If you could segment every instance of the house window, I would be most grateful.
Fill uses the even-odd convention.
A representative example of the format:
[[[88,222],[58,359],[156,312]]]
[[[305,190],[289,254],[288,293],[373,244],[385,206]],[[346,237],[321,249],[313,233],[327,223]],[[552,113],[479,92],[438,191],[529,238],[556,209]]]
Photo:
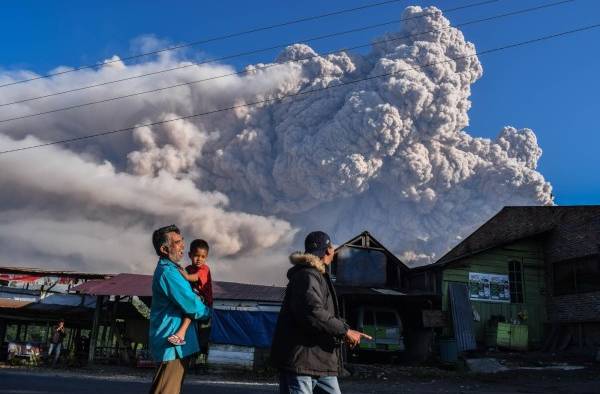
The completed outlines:
[[[349,247],[341,247],[336,254],[335,264],[333,268],[336,279],[336,284],[340,284],[352,286],[358,286],[373,287],[386,285],[387,263],[387,256],[382,252],[377,250]]]
[[[511,303],[523,303],[523,265],[521,261],[514,260],[509,262],[509,275],[510,297]]]
[[[558,295],[573,294],[600,291],[600,256],[595,255],[554,263],[554,294]]]

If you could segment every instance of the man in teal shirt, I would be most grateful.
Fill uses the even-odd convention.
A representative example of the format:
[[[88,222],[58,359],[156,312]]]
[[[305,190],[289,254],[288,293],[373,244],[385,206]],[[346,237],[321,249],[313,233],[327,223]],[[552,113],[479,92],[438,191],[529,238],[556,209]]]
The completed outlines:
[[[187,343],[176,347],[167,341],[168,337],[177,331],[182,322],[183,315],[187,315],[192,319],[205,319],[209,317],[209,308],[205,306],[179,271],[180,267],[177,263],[182,259],[185,246],[180,231],[175,225],[158,228],[153,234],[152,241],[157,254],[160,258],[155,269],[152,285],[152,304],[151,308],[149,340],[151,353],[154,360],[160,363],[153,380],[152,387],[149,393],[175,394],[180,393],[183,382],[188,357],[200,351],[199,347],[195,325],[190,325],[191,334],[186,336]]]

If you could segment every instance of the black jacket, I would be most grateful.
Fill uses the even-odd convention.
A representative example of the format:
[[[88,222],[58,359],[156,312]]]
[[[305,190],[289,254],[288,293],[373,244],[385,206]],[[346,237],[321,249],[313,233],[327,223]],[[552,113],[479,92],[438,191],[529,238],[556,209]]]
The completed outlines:
[[[348,328],[346,324],[339,316],[339,308],[333,285],[324,265],[315,255],[295,253],[290,256],[290,261],[294,266],[287,273],[289,281],[278,320],[272,344],[271,357],[274,366],[280,369],[303,375],[324,376],[338,376],[341,367],[340,358],[340,349],[343,338]]]

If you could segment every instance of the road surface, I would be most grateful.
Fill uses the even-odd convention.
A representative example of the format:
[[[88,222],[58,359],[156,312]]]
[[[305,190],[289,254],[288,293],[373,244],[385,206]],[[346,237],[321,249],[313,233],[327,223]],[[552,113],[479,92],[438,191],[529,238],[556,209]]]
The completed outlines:
[[[33,373],[0,371],[0,394],[39,394],[43,393],[86,394],[100,394],[104,393],[111,394],[147,394],[150,387],[150,380],[145,378],[127,377],[83,377]],[[240,383],[220,381],[199,381],[192,378],[184,385],[184,393],[240,394],[245,393],[252,394],[277,393],[277,386],[271,383]]]

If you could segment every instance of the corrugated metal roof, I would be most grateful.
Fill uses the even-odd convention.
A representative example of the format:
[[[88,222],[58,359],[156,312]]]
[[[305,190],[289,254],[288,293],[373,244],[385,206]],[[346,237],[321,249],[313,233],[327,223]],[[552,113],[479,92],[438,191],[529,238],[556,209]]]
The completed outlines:
[[[594,217],[600,214],[600,204],[591,206],[508,206],[504,208],[442,257],[436,263],[416,268],[423,269],[443,265],[488,249],[522,239],[542,234],[552,230],[559,224],[565,215],[571,214],[586,217]]]
[[[15,309],[22,308],[32,303],[28,301],[22,301],[10,299],[2,298],[0,298],[0,308]]]
[[[0,286],[0,293],[8,293],[13,294],[11,293],[33,296],[39,296],[40,294],[40,290],[34,290],[18,288],[6,286]]]
[[[383,297],[389,297],[416,298],[420,297],[429,298],[438,296],[435,293],[415,291],[405,292],[401,292],[394,289],[382,288],[375,288],[340,285],[335,285],[337,295],[359,295]]]
[[[103,295],[108,296],[112,295],[121,296],[131,296],[148,297],[152,295],[152,275],[132,274],[123,273],[106,279],[101,279],[91,280],[75,287],[72,290],[80,293],[94,295]]]
[[[0,298],[0,317],[9,319],[22,320],[54,320],[60,318],[68,319],[70,326],[77,322],[88,321],[91,319],[94,309],[81,306],[46,304],[35,302],[22,301],[3,298]]]
[[[376,250],[380,249],[394,262],[400,266],[402,270],[407,270],[409,269],[408,265],[398,258],[395,254],[390,251],[371,234],[367,231],[363,231],[362,233],[338,246],[335,250],[337,251],[344,247],[357,247],[356,243],[364,238],[369,246],[362,246],[363,248],[368,249],[372,249]]]
[[[248,300],[255,301],[278,302],[282,302],[285,294],[285,287],[248,284],[233,282],[214,282],[213,286],[214,298],[219,300]]]
[[[119,274],[115,276],[104,280],[92,280],[82,284],[73,288],[74,291],[84,294],[109,296],[110,295],[127,296],[152,297],[152,275],[130,274]],[[213,282],[213,291],[215,299],[226,300],[241,300],[275,302],[282,302],[285,290],[285,287],[259,285],[230,282],[222,282]]]
[[[46,276],[52,276],[73,277],[85,279],[95,279],[104,278],[112,276],[111,274],[86,273],[73,271],[53,270],[46,270],[38,268],[22,267],[9,267],[5,266],[0,268],[0,273],[11,274],[35,275]]]

